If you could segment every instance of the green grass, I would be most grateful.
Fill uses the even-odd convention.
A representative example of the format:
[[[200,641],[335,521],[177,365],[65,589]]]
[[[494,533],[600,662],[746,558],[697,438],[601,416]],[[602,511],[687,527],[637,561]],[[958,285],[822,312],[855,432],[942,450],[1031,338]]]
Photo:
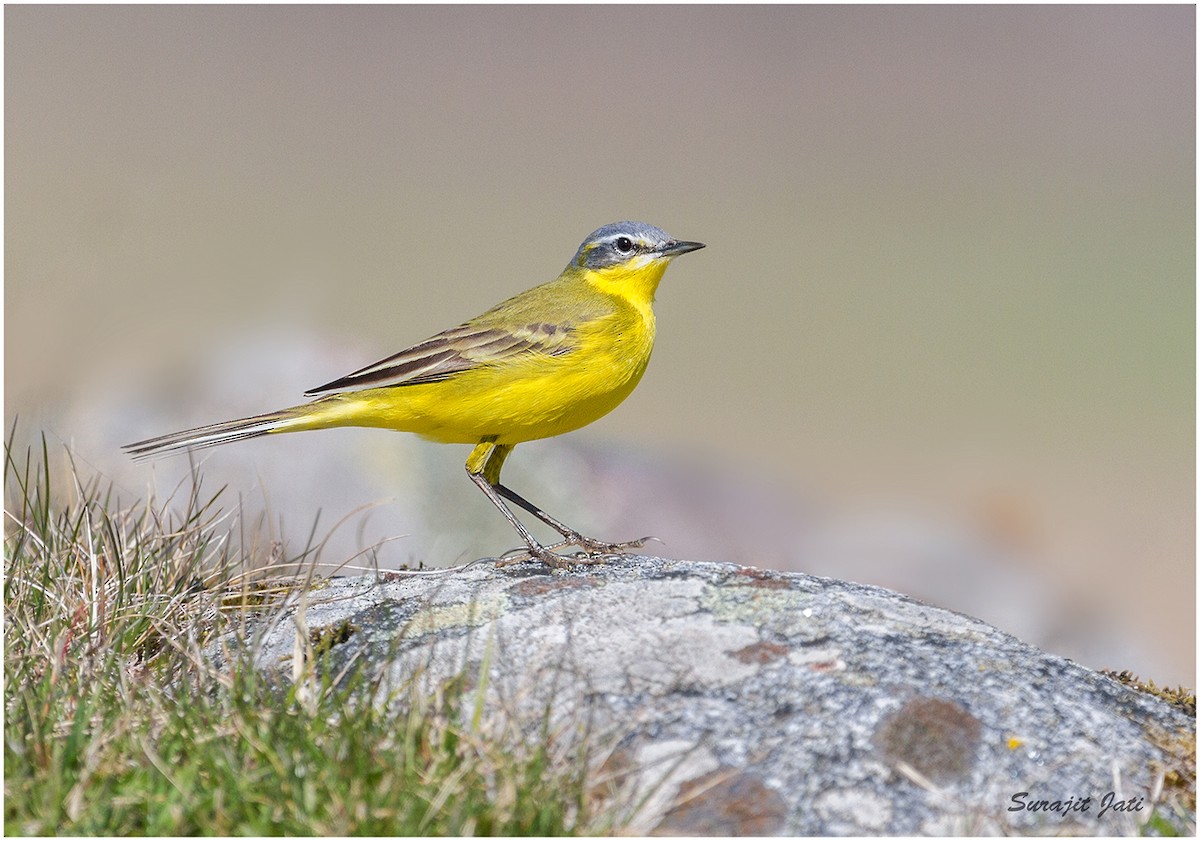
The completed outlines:
[[[242,531],[195,480],[180,504],[123,503],[97,481],[83,482],[71,468],[63,487],[53,487],[48,449],[14,456],[10,434],[5,461],[5,832],[20,835],[263,835],[581,834],[616,832],[584,740],[550,732],[485,734],[462,711],[473,704],[470,675],[424,697],[410,686],[389,703],[372,704],[377,680],[364,668],[339,681],[313,667],[293,683],[292,676],[259,672],[243,658],[217,667],[202,652],[217,634],[244,631],[247,622],[279,608],[276,595],[298,579],[278,580],[263,560],[279,552]]]

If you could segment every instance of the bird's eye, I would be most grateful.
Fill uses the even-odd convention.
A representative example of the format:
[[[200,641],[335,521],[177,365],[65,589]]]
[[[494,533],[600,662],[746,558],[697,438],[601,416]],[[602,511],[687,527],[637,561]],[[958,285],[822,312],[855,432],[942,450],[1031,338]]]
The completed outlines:
[[[615,246],[620,253],[627,254],[632,252],[634,248],[634,243],[629,237],[621,236],[616,239]]]

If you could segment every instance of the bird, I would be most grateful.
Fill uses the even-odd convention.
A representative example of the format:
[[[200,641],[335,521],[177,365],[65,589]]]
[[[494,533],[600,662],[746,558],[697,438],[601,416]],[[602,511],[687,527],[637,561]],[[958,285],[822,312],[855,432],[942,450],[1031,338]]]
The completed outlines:
[[[501,468],[516,445],[573,431],[606,415],[631,393],[645,373],[655,341],[654,297],[668,264],[676,257],[705,247],[704,243],[676,239],[657,227],[642,222],[622,221],[602,226],[586,237],[558,277],[505,300],[480,315],[376,362],[304,393],[312,401],[259,415],[211,424],[133,443],[123,447],[135,460],[279,433],[352,426],[412,432],[436,442],[474,445],[465,464],[468,476],[513,526],[525,544],[519,560],[536,560],[555,570],[642,546],[649,538],[618,543],[593,539],[557,520],[501,483]],[[507,500],[561,534],[562,542],[541,544],[506,503]],[[559,554],[565,547],[576,547],[580,552]]]

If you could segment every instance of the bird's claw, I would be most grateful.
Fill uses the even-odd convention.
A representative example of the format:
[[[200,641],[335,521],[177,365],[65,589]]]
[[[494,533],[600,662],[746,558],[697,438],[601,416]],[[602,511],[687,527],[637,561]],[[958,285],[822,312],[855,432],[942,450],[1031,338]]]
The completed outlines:
[[[634,540],[616,543],[601,541],[572,532],[559,542],[545,546],[515,548],[504,553],[494,560],[496,567],[501,568],[533,560],[539,561],[552,569],[563,569],[575,566],[603,563],[606,557],[621,554],[626,550],[640,548],[650,541],[663,542],[659,537],[647,536]],[[568,555],[559,554],[566,547],[576,547],[582,551]]]
[[[647,536],[637,539],[624,542],[605,542],[576,533],[565,536],[564,545],[575,545],[589,555],[603,555],[622,554],[625,550],[642,548],[649,541],[655,541],[662,543],[661,539],[654,536]]]
[[[564,569],[580,565],[587,565],[601,562],[602,558],[576,554],[572,555],[563,555],[555,551],[571,544],[566,542],[544,547],[528,547],[511,550],[505,553],[495,560],[495,567],[501,568],[533,560],[539,561],[552,569]]]

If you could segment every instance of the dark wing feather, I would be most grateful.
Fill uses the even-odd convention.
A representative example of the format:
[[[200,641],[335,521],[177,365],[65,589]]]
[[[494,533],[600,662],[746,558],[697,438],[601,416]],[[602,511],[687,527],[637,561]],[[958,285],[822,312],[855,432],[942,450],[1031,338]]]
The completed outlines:
[[[511,330],[467,324],[448,330],[385,359],[306,392],[307,397],[341,389],[396,386],[436,382],[465,371],[507,362],[526,354],[537,352],[558,357],[574,349],[573,327],[538,323]]]

